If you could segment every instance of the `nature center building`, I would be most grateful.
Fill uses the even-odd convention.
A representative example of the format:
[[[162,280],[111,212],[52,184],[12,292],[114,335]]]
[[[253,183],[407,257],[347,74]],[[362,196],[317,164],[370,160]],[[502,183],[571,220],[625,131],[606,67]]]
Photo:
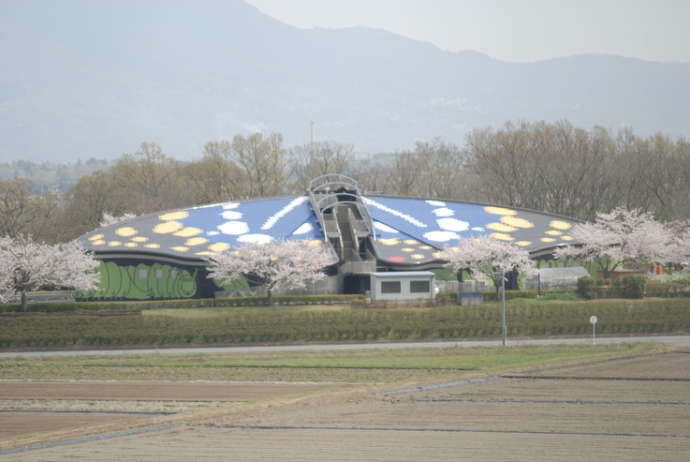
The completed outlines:
[[[220,203],[150,214],[97,229],[80,237],[80,242],[101,261],[101,287],[88,296],[97,299],[152,299],[212,297],[219,287],[206,277],[207,257],[245,245],[266,243],[277,239],[302,241],[304,245],[323,246],[337,257],[337,263],[327,269],[328,277],[320,291],[328,293],[362,293],[368,289],[371,273],[420,271],[443,267],[445,262],[439,258],[443,247],[457,245],[459,239],[484,236],[513,243],[529,251],[533,257],[550,254],[555,247],[570,243],[573,239],[568,233],[577,222],[572,219],[525,210],[474,203],[364,194],[353,179],[340,175],[326,175],[313,179],[305,195]]]

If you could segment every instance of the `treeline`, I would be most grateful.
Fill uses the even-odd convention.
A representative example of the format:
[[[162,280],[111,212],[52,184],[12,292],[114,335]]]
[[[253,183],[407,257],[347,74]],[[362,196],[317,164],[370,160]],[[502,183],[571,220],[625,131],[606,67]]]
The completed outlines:
[[[206,143],[199,159],[192,162],[179,161],[169,157],[157,143],[143,143],[137,152],[124,155],[107,167],[84,176],[67,192],[37,192],[30,180],[19,178],[0,180],[0,235],[33,234],[37,239],[52,242],[68,240],[98,226],[104,213],[119,216],[232,200],[303,193],[311,178],[328,173],[341,173],[356,178],[365,192],[483,202],[526,208],[590,220],[596,213],[617,207],[640,208],[663,220],[688,218],[690,214],[690,142],[658,134],[645,138],[636,136],[629,128],[614,132],[601,128],[583,130],[565,122],[509,123],[498,129],[488,128],[469,133],[463,148],[440,139],[416,143],[414,148],[389,156],[371,157],[355,156],[353,146],[328,141],[287,148],[280,134],[256,134]]]

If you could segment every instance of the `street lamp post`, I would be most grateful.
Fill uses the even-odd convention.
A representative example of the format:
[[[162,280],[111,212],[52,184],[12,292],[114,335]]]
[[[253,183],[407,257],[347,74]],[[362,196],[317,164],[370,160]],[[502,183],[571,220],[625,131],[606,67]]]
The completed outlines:
[[[506,312],[505,285],[505,272],[503,268],[499,268],[497,274],[500,279],[501,306],[501,313],[502,335],[502,345],[507,347],[507,325]]]

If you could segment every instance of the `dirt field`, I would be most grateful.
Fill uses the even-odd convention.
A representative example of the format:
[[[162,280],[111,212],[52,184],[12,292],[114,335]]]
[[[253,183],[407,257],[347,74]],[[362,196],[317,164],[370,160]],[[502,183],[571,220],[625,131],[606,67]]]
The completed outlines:
[[[173,429],[3,455],[5,461],[115,460],[168,461],[196,460],[289,461],[435,461],[463,460],[480,461],[689,461],[690,452],[690,351],[678,351],[624,359],[581,361],[576,365],[545,368],[503,374],[510,377],[448,386],[420,388],[412,392],[399,392],[382,395],[374,391],[397,391],[391,388],[374,390],[345,387],[314,389],[251,385],[234,390],[210,387],[203,392],[212,400],[253,396],[272,400],[270,404],[246,404],[208,414],[182,414],[167,418],[156,418],[155,423],[173,422]],[[180,387],[154,389],[134,388],[128,393],[113,384],[101,392],[126,399],[166,396],[181,398],[189,384],[162,384]],[[26,416],[18,413],[8,420],[0,413],[0,429]],[[42,383],[33,392],[49,393],[51,383]],[[61,396],[87,396],[77,387]],[[4,389],[11,381],[0,383],[0,394],[22,393]],[[59,389],[67,390],[72,384],[60,384]],[[129,423],[142,417],[127,416]]]
[[[133,424],[138,420],[142,420],[142,417],[137,418],[130,415],[92,414],[34,413],[7,413],[3,412],[0,416],[0,439],[8,439],[20,435],[51,431],[51,432],[89,426],[106,424],[107,423],[128,423]]]
[[[343,387],[336,385],[308,384],[300,383],[198,383],[126,382],[113,383],[109,382],[70,382],[8,381],[0,383],[0,399],[31,399],[37,397],[44,399],[101,400],[178,401],[214,401],[245,402],[278,397],[301,395],[325,389]]]

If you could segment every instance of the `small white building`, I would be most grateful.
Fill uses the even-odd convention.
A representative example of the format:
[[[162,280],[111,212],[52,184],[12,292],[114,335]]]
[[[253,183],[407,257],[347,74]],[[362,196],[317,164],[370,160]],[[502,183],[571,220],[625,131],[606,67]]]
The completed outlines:
[[[435,297],[434,273],[429,271],[416,271],[402,272],[392,271],[390,272],[376,272],[370,273],[370,294],[372,300],[405,300],[420,299],[433,300]]]

